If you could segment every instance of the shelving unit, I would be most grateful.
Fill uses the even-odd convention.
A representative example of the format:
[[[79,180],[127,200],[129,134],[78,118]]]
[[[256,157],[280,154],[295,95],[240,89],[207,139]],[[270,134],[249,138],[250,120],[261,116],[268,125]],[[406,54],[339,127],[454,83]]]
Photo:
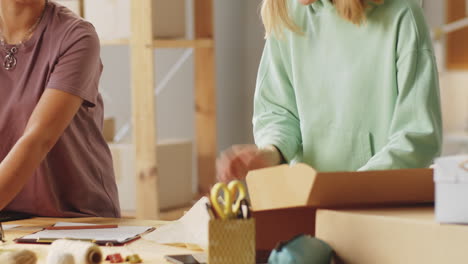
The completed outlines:
[[[213,39],[209,38],[199,38],[201,39],[189,40],[168,40],[162,39],[154,40],[153,43],[153,47],[156,48],[212,48],[214,47],[214,43]]]
[[[447,69],[452,70],[468,70],[468,27],[460,30],[453,32],[447,35],[447,42],[446,46],[447,50],[447,59],[446,63]],[[446,0],[446,11],[447,23],[451,23],[464,18],[468,16],[468,4],[466,0]]]
[[[153,39],[152,11],[154,7],[152,0],[131,0],[131,21],[132,35],[130,39],[102,40],[101,45],[108,46],[129,45],[131,57],[132,93],[132,116],[133,140],[136,150],[136,157],[135,172],[137,193],[136,218],[153,219],[159,219],[158,186],[158,173],[157,154],[155,150],[156,140],[156,126],[155,105],[156,99],[154,95],[155,82],[154,48],[194,48],[195,84],[195,112],[198,177],[198,191],[202,194],[207,193],[215,180],[215,168],[217,135],[216,130],[216,99],[215,76],[215,56],[213,32],[213,0],[194,1],[195,39]],[[83,8],[83,0],[79,0]]]
[[[153,48],[209,48],[214,47],[214,40],[207,38],[203,38],[199,39],[192,40],[184,39],[157,39],[153,41]],[[114,40],[102,40],[100,45],[107,46],[125,46],[130,44],[130,39],[116,39]]]

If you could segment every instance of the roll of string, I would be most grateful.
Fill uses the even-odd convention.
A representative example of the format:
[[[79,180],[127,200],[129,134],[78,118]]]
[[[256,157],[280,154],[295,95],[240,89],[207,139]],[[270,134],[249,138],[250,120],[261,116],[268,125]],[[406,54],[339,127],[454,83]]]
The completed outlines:
[[[73,240],[60,239],[53,242],[49,250],[49,253],[47,259],[47,264],[97,264],[101,263],[102,259],[102,253],[98,245],[93,243]]]

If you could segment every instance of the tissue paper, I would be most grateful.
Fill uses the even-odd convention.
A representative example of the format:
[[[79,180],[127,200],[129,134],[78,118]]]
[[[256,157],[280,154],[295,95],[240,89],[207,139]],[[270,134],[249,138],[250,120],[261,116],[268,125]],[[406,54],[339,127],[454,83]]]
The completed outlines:
[[[203,197],[180,219],[170,224],[160,227],[153,232],[144,236],[144,238],[161,244],[167,244],[187,247],[193,250],[199,249],[206,250],[208,247],[208,226],[210,218],[205,205],[210,201],[207,197]]]

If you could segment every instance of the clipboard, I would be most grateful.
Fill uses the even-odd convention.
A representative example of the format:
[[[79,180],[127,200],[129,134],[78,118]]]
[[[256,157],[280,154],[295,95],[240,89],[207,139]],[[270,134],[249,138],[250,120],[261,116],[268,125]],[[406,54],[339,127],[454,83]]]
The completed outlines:
[[[129,243],[141,238],[142,235],[149,233],[155,230],[155,227],[145,226],[120,226],[116,228],[94,229],[55,230],[46,230],[44,229],[39,231],[13,240],[17,243],[38,244],[49,244],[59,239],[68,239],[92,242],[104,246],[108,245],[117,246],[121,246]],[[54,226],[76,226],[91,225],[93,224],[73,223],[58,223]]]

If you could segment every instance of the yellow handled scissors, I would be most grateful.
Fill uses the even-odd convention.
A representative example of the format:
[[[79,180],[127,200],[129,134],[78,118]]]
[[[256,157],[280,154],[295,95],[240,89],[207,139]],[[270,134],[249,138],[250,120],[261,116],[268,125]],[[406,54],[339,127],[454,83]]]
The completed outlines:
[[[223,220],[231,219],[236,218],[241,210],[241,201],[247,198],[247,193],[246,189],[244,185],[241,181],[236,180],[231,182],[227,185],[223,183],[217,183],[211,190],[210,197],[212,205],[218,216]],[[218,200],[222,191],[222,201]]]

